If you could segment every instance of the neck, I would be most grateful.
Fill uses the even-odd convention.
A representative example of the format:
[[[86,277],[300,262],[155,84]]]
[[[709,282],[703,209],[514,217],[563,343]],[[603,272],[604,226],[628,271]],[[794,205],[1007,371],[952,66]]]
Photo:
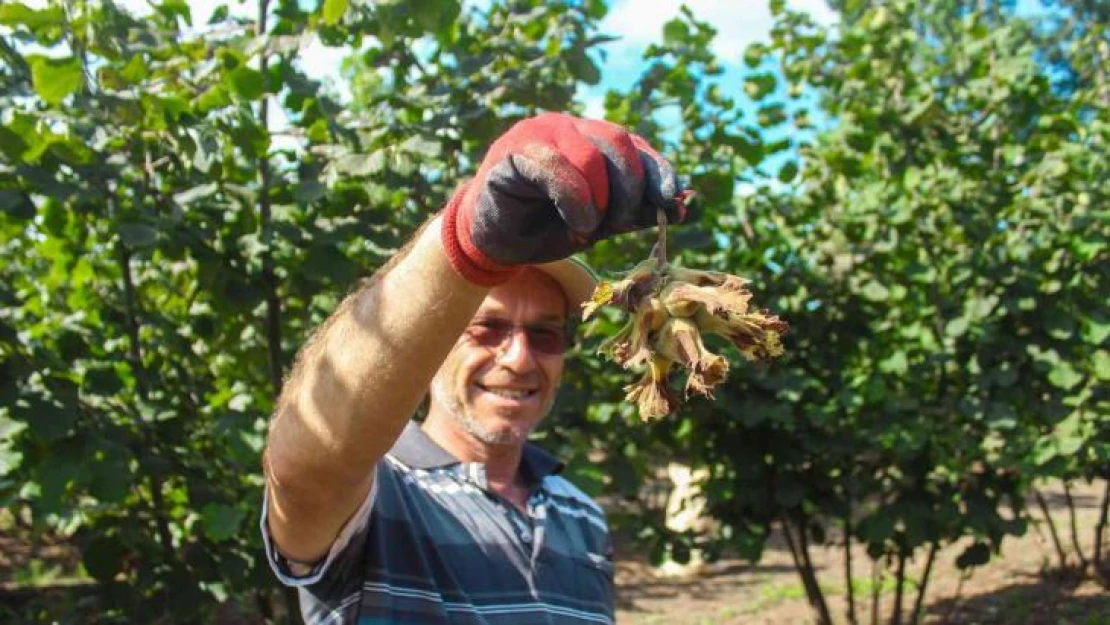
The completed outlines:
[[[460,461],[485,464],[488,487],[499,494],[514,499],[511,491],[522,486],[522,480],[518,474],[523,451],[523,444],[494,445],[483,442],[463,431],[449,418],[430,414],[423,424],[423,430],[435,442]]]

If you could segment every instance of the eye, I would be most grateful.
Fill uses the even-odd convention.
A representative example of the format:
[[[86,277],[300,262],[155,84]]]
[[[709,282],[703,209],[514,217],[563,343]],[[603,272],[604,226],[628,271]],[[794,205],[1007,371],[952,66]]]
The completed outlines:
[[[544,326],[528,328],[530,337],[540,340],[548,341],[557,339],[560,340],[563,338],[564,334],[561,328],[557,328]]]
[[[512,324],[504,320],[496,319],[479,319],[472,322],[471,327],[482,330],[493,331],[505,331],[512,328]]]
[[[566,344],[566,335],[562,327],[546,326],[532,326],[527,329],[529,340],[533,347],[539,352],[549,354],[561,354],[565,350]]]
[[[475,343],[485,346],[494,346],[499,345],[512,330],[512,325],[506,321],[495,319],[479,319],[473,321],[467,329],[467,333]]]

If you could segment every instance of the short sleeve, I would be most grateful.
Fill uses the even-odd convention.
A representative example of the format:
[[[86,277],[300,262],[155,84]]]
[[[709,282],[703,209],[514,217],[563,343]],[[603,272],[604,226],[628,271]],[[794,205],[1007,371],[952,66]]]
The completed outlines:
[[[302,564],[290,562],[277,551],[268,526],[269,492],[264,493],[260,525],[267,559],[273,571],[281,583],[288,586],[301,587],[317,584],[332,571],[339,568],[348,569],[357,559],[365,545],[366,530],[377,489],[377,475],[367,496],[359,508],[343,527],[332,544],[326,557],[306,570]]]

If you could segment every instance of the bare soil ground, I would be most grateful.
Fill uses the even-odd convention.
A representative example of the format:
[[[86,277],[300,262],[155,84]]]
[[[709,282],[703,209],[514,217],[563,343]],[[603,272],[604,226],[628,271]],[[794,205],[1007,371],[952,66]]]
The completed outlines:
[[[1043,520],[1030,528],[1025,536],[1004,542],[1001,553],[962,582],[954,563],[963,546],[951,546],[938,553],[924,603],[923,622],[977,625],[1110,625],[1110,590],[1091,580],[1081,581],[1059,572],[1056,553]],[[803,625],[816,622],[781,536],[771,540],[761,562],[754,565],[742,560],[724,560],[711,564],[701,576],[681,580],[662,578],[637,553],[618,552],[618,622],[622,625],[780,625]],[[32,545],[0,530],[0,623],[6,623],[7,609],[30,602],[52,602],[58,610],[79,600],[80,587],[88,582],[73,577],[79,556],[71,546],[57,541]],[[872,582],[869,561],[860,549],[854,556],[857,620],[862,625],[888,623],[894,600],[894,586],[891,571],[878,584]],[[835,622],[847,623],[842,549],[816,547],[812,554]],[[1077,485],[1073,490],[1081,548],[1089,559],[1092,555],[1094,528],[1105,483]],[[1063,545],[1074,562],[1068,514],[1061,485],[1042,486]],[[908,623],[917,588],[911,585],[906,591],[903,623]],[[879,617],[872,620],[871,590],[878,588]],[[255,623],[258,619],[238,617],[222,619],[220,623]],[[920,576],[923,563],[917,560],[908,567],[914,580]]]
[[[954,561],[964,547],[953,545],[938,552],[924,602],[923,622],[992,625],[1110,625],[1110,590],[1093,581],[1080,581],[1059,573],[1056,554],[1046,525],[1039,521],[1023,537],[1005,540],[1001,553],[962,582]],[[775,536],[758,565],[738,560],[717,561],[701,575],[684,581],[657,577],[652,567],[630,554],[623,554],[618,567],[618,623],[630,625],[668,624],[715,625],[800,625],[816,622],[788,551],[780,538]],[[858,623],[887,623],[894,601],[893,573],[888,571],[882,583],[872,583],[870,562],[861,548],[853,559]],[[814,548],[813,557],[833,616],[837,623],[846,623],[846,598],[842,548]],[[1090,560],[1098,509],[1105,484],[1077,485],[1072,489],[1082,550]],[[1069,519],[1061,485],[1042,486],[1062,542],[1074,561]],[[904,601],[903,622],[907,624],[916,594],[916,586],[908,587]],[[879,618],[872,621],[871,590],[879,588]],[[914,579],[921,577],[923,555],[908,568]]]

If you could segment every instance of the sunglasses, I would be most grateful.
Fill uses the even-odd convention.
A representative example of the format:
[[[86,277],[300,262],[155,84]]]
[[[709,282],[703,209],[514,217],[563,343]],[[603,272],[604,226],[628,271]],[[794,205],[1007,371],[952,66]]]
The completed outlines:
[[[570,328],[562,325],[548,324],[515,324],[503,319],[485,318],[472,321],[465,334],[477,345],[488,348],[500,348],[518,327],[523,330],[527,338],[529,347],[539,353],[547,355],[562,355],[570,342]]]

